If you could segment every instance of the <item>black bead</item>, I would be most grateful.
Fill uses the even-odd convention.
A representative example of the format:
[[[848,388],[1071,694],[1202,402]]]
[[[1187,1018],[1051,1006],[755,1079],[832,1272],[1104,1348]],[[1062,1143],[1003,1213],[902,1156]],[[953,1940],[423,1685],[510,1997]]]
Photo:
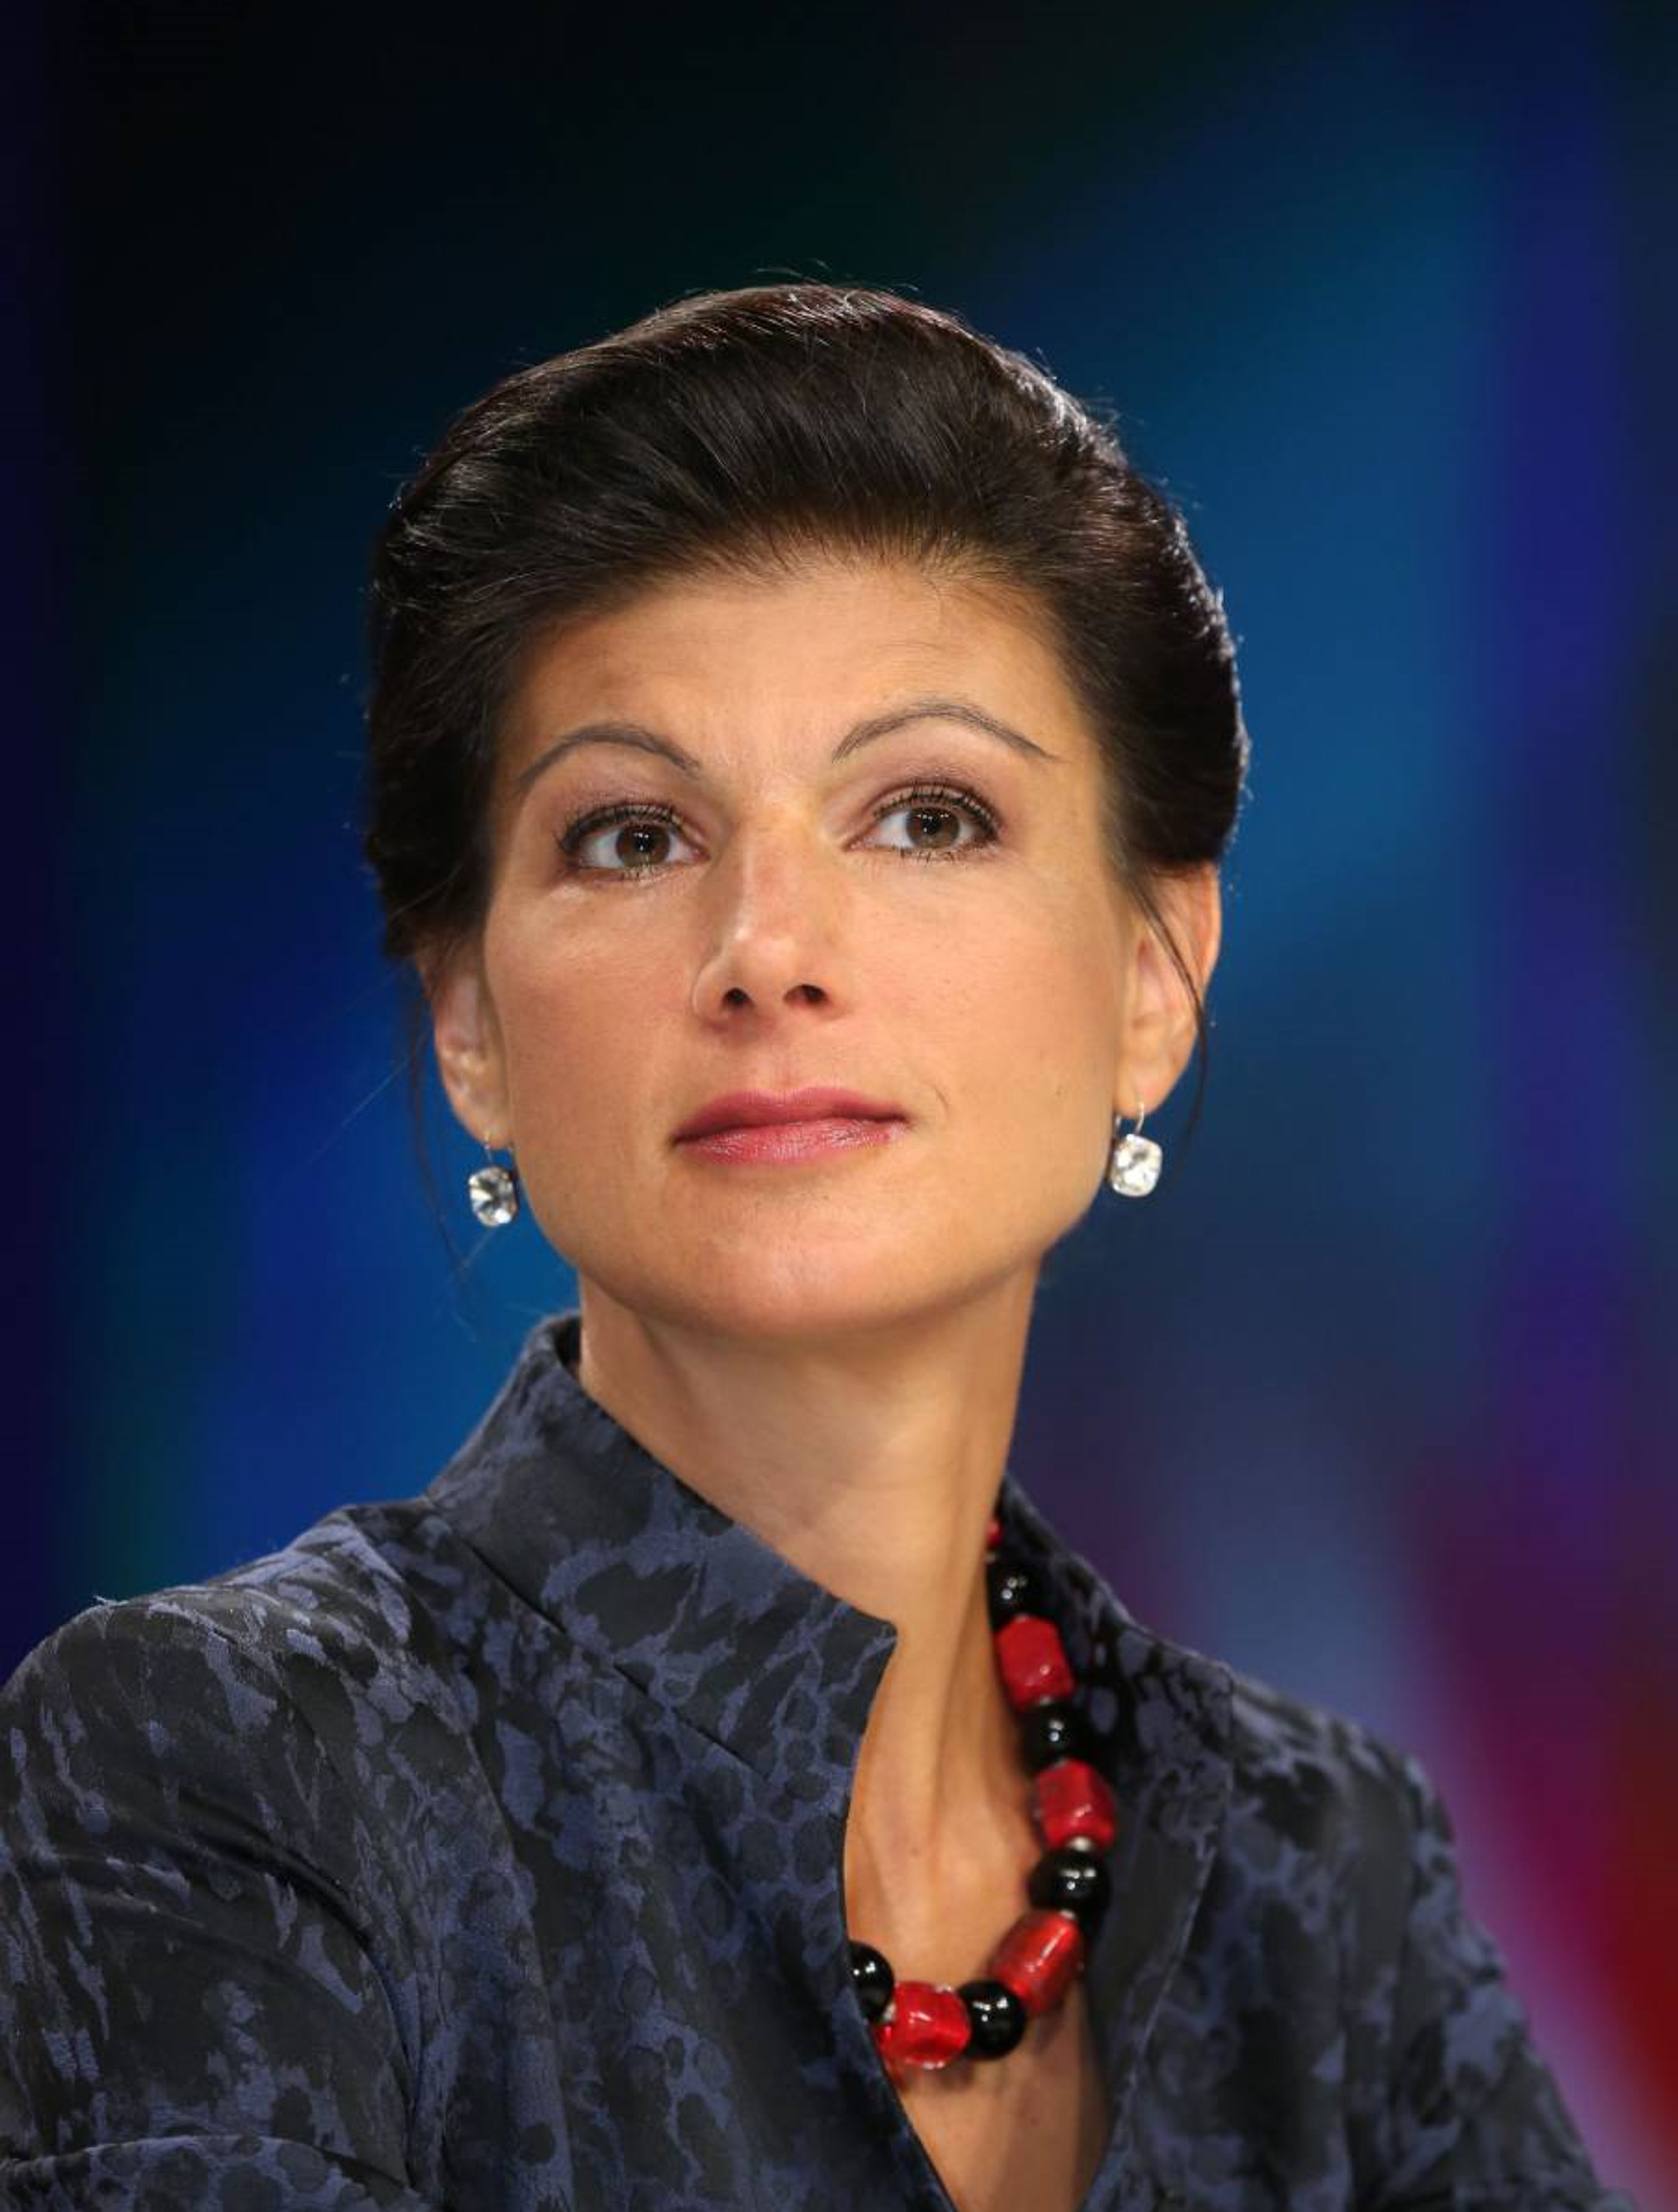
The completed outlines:
[[[887,1960],[879,1951],[866,1944],[853,1941],[849,1946],[851,1978],[865,2019],[872,2024],[884,2014],[895,1987],[895,1978]]]
[[[994,1980],[977,1979],[960,1984],[958,1991],[967,2008],[972,2031],[966,2054],[979,2058],[1000,2058],[1016,2048],[1024,2033],[1029,2018],[1023,2002],[1005,1985]]]
[[[1034,1773],[1065,1757],[1087,1757],[1087,1738],[1081,1717],[1068,1702],[1049,1700],[1028,1708],[1020,1717],[1022,1753],[1028,1770]]]
[[[1032,1903],[1041,1908],[1071,1911],[1086,1935],[1094,1934],[1110,1897],[1110,1876],[1103,1856],[1063,1844],[1044,1852],[1028,1879],[1028,1893]]]
[[[1025,1567],[1000,1555],[988,1560],[986,1567],[988,1604],[991,1628],[996,1632],[1021,1613],[1044,1614],[1046,1608],[1037,1578]]]

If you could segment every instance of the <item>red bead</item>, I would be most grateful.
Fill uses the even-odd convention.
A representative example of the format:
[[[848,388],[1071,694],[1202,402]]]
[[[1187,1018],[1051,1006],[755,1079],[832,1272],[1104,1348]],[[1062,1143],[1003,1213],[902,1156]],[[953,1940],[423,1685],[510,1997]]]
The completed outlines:
[[[987,1551],[993,1553],[999,1548],[1002,1539],[1002,1526],[1000,1517],[993,1516],[988,1522],[985,1539]]]
[[[966,2006],[954,1988],[903,1980],[897,1982],[888,2017],[872,2024],[871,2032],[877,2046],[889,2061],[933,2069],[942,2067],[965,2050],[972,2030]]]
[[[1006,1694],[1016,1711],[1023,1711],[1044,1699],[1070,1698],[1076,1686],[1057,1629],[1050,1620],[1022,1613],[1007,1622],[994,1636],[995,1650]]]
[[[1042,2014],[1055,2007],[1084,1962],[1085,1947],[1083,1934],[1075,1920],[1056,1909],[1028,1911],[1015,1923],[993,1954],[987,1972],[1012,1990],[1031,2015]]]
[[[1047,1845],[1053,1848],[1081,1838],[1089,1839],[1100,1850],[1110,1850],[1117,1834],[1117,1811],[1113,1795],[1103,1777],[1085,1760],[1067,1757],[1042,1769],[1033,1779],[1033,1807],[1037,1826]]]

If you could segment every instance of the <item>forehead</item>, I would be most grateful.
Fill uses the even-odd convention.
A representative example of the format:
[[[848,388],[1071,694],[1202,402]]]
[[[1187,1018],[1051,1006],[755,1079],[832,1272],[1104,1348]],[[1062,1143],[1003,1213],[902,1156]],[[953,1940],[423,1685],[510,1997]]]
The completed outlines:
[[[787,574],[696,577],[654,585],[622,608],[576,620],[538,641],[527,659],[508,720],[504,769],[510,778],[564,725],[595,715],[631,716],[720,757],[740,748],[830,744],[848,721],[911,690],[951,688],[1067,751],[1076,749],[1080,720],[1044,615],[1020,593],[903,564],[823,560]]]

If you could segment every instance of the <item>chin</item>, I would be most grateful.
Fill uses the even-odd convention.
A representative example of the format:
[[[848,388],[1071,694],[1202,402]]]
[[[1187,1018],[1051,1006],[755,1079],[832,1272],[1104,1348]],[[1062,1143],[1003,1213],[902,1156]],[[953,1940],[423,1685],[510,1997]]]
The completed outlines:
[[[1008,1285],[1028,1291],[1039,1263],[1037,1255],[1013,1255],[999,1265],[996,1255],[974,1255],[972,1264],[960,1267],[947,1249],[933,1254],[921,1237],[909,1249],[897,1240],[841,1254],[822,1249],[806,1240],[773,1250],[766,1241],[738,1240],[727,1253],[710,1252],[632,1273],[623,1269],[622,1248],[598,1270],[580,1256],[575,1262],[580,1279],[593,1292],[653,1324],[790,1348],[913,1328],[996,1296]]]

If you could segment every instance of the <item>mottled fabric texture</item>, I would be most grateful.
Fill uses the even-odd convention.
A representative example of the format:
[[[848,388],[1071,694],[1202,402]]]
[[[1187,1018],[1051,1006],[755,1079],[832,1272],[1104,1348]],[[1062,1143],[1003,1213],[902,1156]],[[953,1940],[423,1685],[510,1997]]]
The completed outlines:
[[[656,1462],[575,1380],[579,1314],[540,1322],[479,1426],[423,1495],[335,1512],[279,1553],[214,1581],[84,1611],[29,1656],[0,1698],[5,1784],[0,1867],[0,2203],[9,2208],[447,2208],[461,2212],[878,2212],[951,2203],[876,2052],[848,1983],[842,1848],[856,1753],[897,1631],[831,1595]],[[1010,1470],[1001,1491],[1006,1538],[1045,1578],[1122,1817],[1112,1905],[1086,1971],[1111,2125],[1085,2212],[1626,2208],[1597,2182],[1486,1934],[1463,1913],[1446,1814],[1418,1765],[1352,1723],[1285,1697],[1146,1630],[1045,1523]]]

